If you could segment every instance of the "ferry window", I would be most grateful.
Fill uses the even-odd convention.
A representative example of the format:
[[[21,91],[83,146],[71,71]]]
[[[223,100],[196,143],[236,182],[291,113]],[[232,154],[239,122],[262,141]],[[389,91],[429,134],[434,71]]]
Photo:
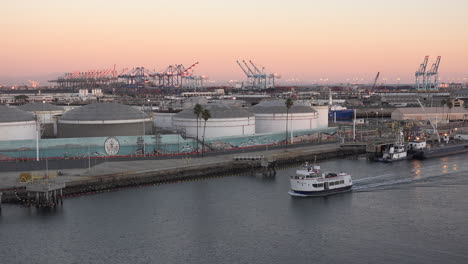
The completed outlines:
[[[313,187],[316,187],[314,188],[318,187],[317,184],[313,184]]]
[[[318,187],[323,187],[323,185],[325,184],[322,183],[318,184]]]
[[[336,183],[334,182],[330,182],[329,185],[332,186]]]

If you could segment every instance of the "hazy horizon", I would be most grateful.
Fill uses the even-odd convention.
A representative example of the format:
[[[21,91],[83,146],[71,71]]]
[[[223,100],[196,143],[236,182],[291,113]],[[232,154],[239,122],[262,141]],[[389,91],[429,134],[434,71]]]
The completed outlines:
[[[86,0],[74,2],[52,0],[36,1],[0,2],[0,7],[5,11],[0,18],[2,40],[0,44],[0,84],[5,84],[6,79],[18,81],[59,75],[68,72],[113,68],[130,68],[142,66],[149,69],[159,71],[171,64],[182,64],[187,67],[198,61],[194,74],[208,76],[211,81],[246,80],[235,60],[249,59],[266,68],[269,73],[277,73],[290,83],[371,83],[376,73],[381,72],[379,83],[414,83],[414,73],[426,55],[430,55],[429,68],[438,56],[442,56],[439,76],[442,82],[466,82],[468,77],[468,35],[466,34],[468,2],[459,0],[438,1],[434,0],[394,1],[390,3],[367,0],[344,1],[334,0],[323,2],[300,0],[285,1],[259,0],[254,2],[245,0],[230,2],[207,0],[192,1],[182,0],[177,2],[165,1],[135,0],[130,5],[128,1],[96,1]]]

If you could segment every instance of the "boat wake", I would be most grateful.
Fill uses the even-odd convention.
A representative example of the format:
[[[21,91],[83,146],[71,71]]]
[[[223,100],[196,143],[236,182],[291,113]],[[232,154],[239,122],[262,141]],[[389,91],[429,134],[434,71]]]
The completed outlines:
[[[407,174],[395,173],[390,173],[369,177],[354,180],[354,185],[352,189],[354,191],[366,191],[371,189],[375,189],[383,187],[388,187],[393,185],[397,185],[401,184],[424,181],[432,178],[450,175],[464,172],[468,172],[468,165],[461,165],[457,162],[452,163],[447,163],[416,168],[409,170]]]

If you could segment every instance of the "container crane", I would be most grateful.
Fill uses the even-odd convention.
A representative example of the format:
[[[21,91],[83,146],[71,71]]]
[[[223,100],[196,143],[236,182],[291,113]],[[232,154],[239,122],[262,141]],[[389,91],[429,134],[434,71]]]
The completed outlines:
[[[252,83],[252,80],[253,76],[249,74],[249,72],[243,67],[241,63],[238,60],[236,61],[239,66],[244,73],[247,77],[247,83]]]
[[[426,70],[429,57],[430,56],[425,56],[423,63],[421,63],[418,69],[415,73],[416,85],[416,89],[419,90],[425,90],[427,85],[426,80],[427,82],[426,75]],[[421,81],[421,77],[422,79],[422,84]]]
[[[257,83],[259,84],[259,88],[266,88],[267,84],[267,79],[266,74],[263,73],[264,69],[263,67],[261,72],[254,63],[250,60],[249,61],[249,62],[253,67],[257,73],[258,82]]]
[[[257,74],[253,71],[252,70],[248,65],[245,60],[241,61],[243,62],[251,76],[252,76],[252,86],[255,88],[257,88],[257,78],[258,78]]]
[[[438,56],[435,63],[432,66],[425,76],[426,78],[426,85],[427,85],[426,89],[431,90],[438,90],[438,69],[440,64],[441,58],[441,56]]]

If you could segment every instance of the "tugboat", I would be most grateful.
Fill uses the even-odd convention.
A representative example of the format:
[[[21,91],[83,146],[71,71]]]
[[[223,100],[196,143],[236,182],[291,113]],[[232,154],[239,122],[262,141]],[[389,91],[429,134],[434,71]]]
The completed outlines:
[[[408,158],[406,144],[405,146],[403,135],[403,131],[400,129],[397,136],[395,143],[390,144],[386,145],[381,154],[381,156],[374,157],[374,161],[389,162],[403,160]]]
[[[323,196],[350,191],[353,184],[352,182],[351,175],[343,172],[338,173],[332,172],[328,172],[322,173],[320,170],[320,166],[310,166],[308,162],[306,162],[303,168],[296,171],[296,175],[290,177],[291,190],[289,192],[290,196],[304,197]]]

